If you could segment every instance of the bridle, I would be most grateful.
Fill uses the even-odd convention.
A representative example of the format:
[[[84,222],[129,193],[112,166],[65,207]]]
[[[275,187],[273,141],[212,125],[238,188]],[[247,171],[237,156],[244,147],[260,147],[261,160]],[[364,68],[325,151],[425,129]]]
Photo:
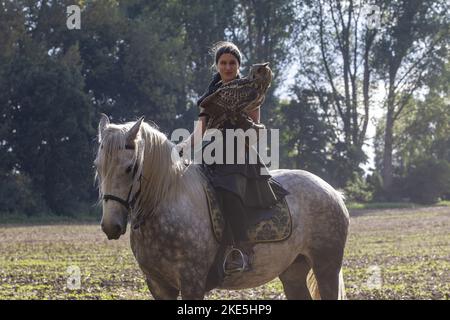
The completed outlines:
[[[138,197],[139,197],[141,191],[142,181],[142,172],[138,178],[139,182],[139,189],[134,195],[131,200],[130,198],[134,183],[134,178],[137,172],[138,168],[138,164],[136,163],[135,163],[132,176],[133,181],[130,187],[129,191],[125,200],[121,198],[114,195],[108,194],[104,194],[102,199],[106,201],[111,200],[116,201],[123,205],[127,210],[133,209]],[[134,147],[132,146],[126,145],[125,148],[128,149],[134,149]]]
[[[132,199],[130,201],[130,197],[133,187],[134,183],[131,184],[126,200],[123,199],[119,197],[109,194],[107,194],[103,195],[103,200],[105,200],[105,202],[109,200],[113,200],[118,202],[124,206],[127,210],[133,209],[139,195],[141,191],[141,181],[142,175],[140,175],[138,181],[139,179],[139,189],[134,195]]]

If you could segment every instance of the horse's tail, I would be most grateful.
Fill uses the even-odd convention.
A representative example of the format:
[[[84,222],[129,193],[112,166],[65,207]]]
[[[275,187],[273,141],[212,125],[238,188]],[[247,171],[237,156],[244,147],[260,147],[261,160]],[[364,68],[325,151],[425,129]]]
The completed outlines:
[[[321,298],[319,291],[318,285],[312,269],[311,269],[308,274],[306,280],[308,289],[313,300],[320,300]],[[346,299],[345,287],[343,278],[342,269],[341,269],[339,273],[339,283],[338,300],[346,300],[347,298]]]
[[[313,300],[319,300],[321,299],[318,286],[317,281],[315,277],[312,269],[311,269],[308,274],[306,280],[308,289]]]
[[[341,269],[339,273],[339,285],[338,300],[347,300],[346,294],[345,292],[345,288],[343,276],[342,269]]]

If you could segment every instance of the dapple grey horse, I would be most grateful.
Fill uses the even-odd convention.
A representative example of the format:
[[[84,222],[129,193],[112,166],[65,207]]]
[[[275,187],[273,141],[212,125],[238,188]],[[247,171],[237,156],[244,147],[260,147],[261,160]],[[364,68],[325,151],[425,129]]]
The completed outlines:
[[[99,125],[99,147],[95,162],[100,197],[103,209],[101,226],[108,239],[118,239],[127,230],[127,221],[131,220],[130,235],[132,251],[145,276],[150,291],[155,299],[176,299],[181,292],[182,299],[203,299],[206,292],[207,276],[219,247],[211,228],[206,197],[203,187],[205,181],[197,165],[186,166],[181,162],[172,162],[173,143],[162,133],[142,119],[124,124],[111,124],[106,115],[102,115]],[[269,173],[290,192],[286,199],[292,215],[292,235],[287,239],[280,242],[255,244],[251,270],[226,277],[220,289],[238,289],[256,287],[280,277],[287,299],[345,299],[345,291],[341,269],[349,222],[349,216],[341,194],[320,178],[308,172],[300,170],[274,170]]]

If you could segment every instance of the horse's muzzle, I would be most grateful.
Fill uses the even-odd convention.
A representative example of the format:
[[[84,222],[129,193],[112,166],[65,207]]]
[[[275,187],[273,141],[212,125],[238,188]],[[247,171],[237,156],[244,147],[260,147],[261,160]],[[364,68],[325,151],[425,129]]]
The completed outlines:
[[[119,239],[121,235],[123,235],[126,231],[126,223],[123,227],[122,225],[118,223],[109,225],[105,225],[102,221],[101,226],[102,230],[106,235],[109,241],[110,240],[114,240]]]

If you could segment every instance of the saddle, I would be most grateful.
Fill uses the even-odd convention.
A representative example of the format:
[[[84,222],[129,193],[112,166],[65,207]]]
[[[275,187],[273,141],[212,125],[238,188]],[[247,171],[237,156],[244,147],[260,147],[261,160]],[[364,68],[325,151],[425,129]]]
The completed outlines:
[[[246,242],[253,245],[258,243],[269,242],[276,242],[286,240],[292,234],[292,220],[289,208],[285,198],[284,198],[273,206],[268,208],[250,208],[249,213],[250,221],[246,231]],[[213,233],[218,243],[222,243],[224,237],[226,225],[224,217],[217,199],[216,194],[214,189],[207,179],[204,186]]]

